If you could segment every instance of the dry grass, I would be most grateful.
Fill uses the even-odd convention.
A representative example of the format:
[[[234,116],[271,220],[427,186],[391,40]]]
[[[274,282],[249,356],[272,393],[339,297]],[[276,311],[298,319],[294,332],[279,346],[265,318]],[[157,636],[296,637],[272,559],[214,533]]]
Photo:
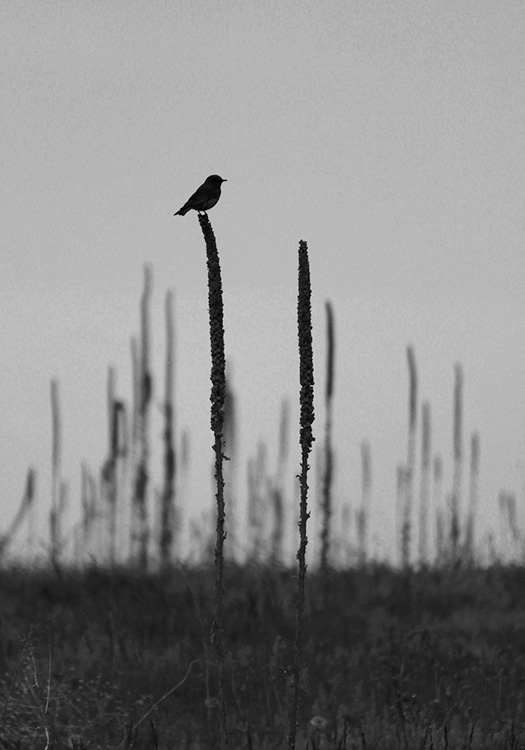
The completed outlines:
[[[525,741],[525,609],[522,598],[525,572],[519,569],[429,571],[408,575],[380,567],[330,575],[328,580],[312,572],[308,582],[297,740],[299,748],[466,748],[484,749],[520,747]],[[164,577],[144,577],[125,572],[92,571],[84,575],[4,571],[0,576],[1,625],[0,630],[0,749],[85,747],[112,750],[127,748],[210,748],[215,737],[217,664],[215,653],[206,646],[208,624],[214,613],[213,568],[197,571],[175,571]],[[225,595],[224,612],[227,641],[225,660],[225,716],[231,748],[282,748],[287,738],[294,640],[293,571],[256,567],[227,569],[230,585]]]

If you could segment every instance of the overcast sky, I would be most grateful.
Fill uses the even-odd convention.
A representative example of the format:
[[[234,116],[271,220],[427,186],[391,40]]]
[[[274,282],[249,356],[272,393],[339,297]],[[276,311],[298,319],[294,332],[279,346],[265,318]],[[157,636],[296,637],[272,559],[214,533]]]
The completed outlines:
[[[333,301],[338,338],[335,424],[339,493],[359,497],[359,442],[365,438],[371,442],[373,467],[373,531],[380,553],[392,547],[396,466],[406,455],[407,391],[406,345],[413,343],[419,367],[420,395],[433,403],[433,449],[444,457],[446,488],[451,484],[453,365],[461,360],[465,376],[465,446],[473,429],[481,434],[481,513],[497,533],[497,493],[504,487],[524,500],[525,412],[525,263],[523,250],[525,167],[525,10],[521,0],[442,0],[314,1],[30,2],[2,3],[0,31],[0,188],[1,192],[0,377],[1,528],[6,528],[19,503],[28,464],[38,467],[40,505],[46,508],[50,492],[51,420],[49,402],[49,378],[59,377],[64,420],[64,469],[76,508],[81,459],[98,466],[106,453],[105,380],[109,363],[117,368],[120,395],[130,398],[129,337],[138,329],[143,263],[153,265],[155,345],[158,376],[162,369],[164,293],[172,286],[176,293],[178,427],[190,430],[195,477],[191,506],[203,506],[210,452],[206,270],[202,238],[195,213],[173,218],[173,214],[211,172],[227,178],[220,203],[210,212],[222,261],[227,352],[238,397],[244,455],[254,453],[258,439],[268,439],[273,461],[281,397],[297,400],[296,275],[298,240],[307,240],[311,259],[318,394],[316,433],[321,442],[325,299]],[[158,381],[155,396],[159,412],[163,389]],[[152,435],[160,446],[161,426]]]

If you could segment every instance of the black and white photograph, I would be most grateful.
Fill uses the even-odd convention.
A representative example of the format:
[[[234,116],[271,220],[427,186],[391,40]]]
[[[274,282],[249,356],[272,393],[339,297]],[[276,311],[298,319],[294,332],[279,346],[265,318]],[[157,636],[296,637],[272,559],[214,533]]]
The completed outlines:
[[[1,0],[0,19],[0,750],[519,750],[525,747],[525,4],[516,0]]]

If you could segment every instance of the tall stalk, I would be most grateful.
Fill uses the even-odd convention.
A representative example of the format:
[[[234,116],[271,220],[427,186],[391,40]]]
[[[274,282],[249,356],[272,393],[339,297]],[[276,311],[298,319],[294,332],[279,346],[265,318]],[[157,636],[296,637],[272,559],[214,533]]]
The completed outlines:
[[[119,415],[121,404],[115,397],[115,389],[116,373],[114,367],[109,367],[108,371],[107,390],[108,424],[108,454],[102,469],[102,479],[108,515],[108,527],[104,530],[108,535],[108,561],[110,566],[114,567],[116,556],[117,505],[118,483],[118,476],[117,472],[120,440],[119,435],[120,420]]]
[[[435,531],[436,561],[438,565],[442,565],[445,558],[444,519],[443,500],[443,465],[441,456],[439,454],[434,457],[433,468],[433,506],[435,514],[435,519],[436,527]]]
[[[226,722],[226,712],[224,702],[224,666],[225,656],[223,611],[224,593],[224,565],[225,515],[223,466],[224,455],[223,446],[224,410],[226,387],[222,286],[220,262],[213,229],[206,213],[200,213],[199,222],[205,240],[207,257],[209,318],[211,355],[211,427],[214,437],[215,471],[217,516],[215,550],[215,617],[212,627],[212,642],[216,651],[218,667],[218,697],[219,747],[223,750],[227,745]]]
[[[501,490],[498,496],[500,516],[501,539],[503,546],[503,562],[510,563],[515,557],[520,540],[520,532],[518,528],[517,515],[516,497],[514,493],[503,490]]]
[[[60,542],[60,514],[61,474],[62,452],[62,424],[60,411],[59,392],[59,385],[57,379],[52,379],[51,384],[52,435],[52,489],[51,508],[49,520],[50,524],[50,558],[52,566],[57,566],[58,562]]]
[[[34,500],[35,490],[35,470],[31,466],[27,473],[25,489],[19,508],[6,533],[0,536],[0,562],[2,561],[13,539],[24,519],[28,513]]]
[[[370,509],[372,479],[371,448],[369,442],[365,439],[361,444],[361,474],[362,478],[361,487],[361,505],[356,514],[356,518],[358,549],[358,559],[360,565],[365,565],[367,560],[368,534],[368,521]]]
[[[122,560],[127,558],[127,545],[129,537],[129,530],[127,526],[129,519],[127,515],[129,511],[127,500],[129,499],[128,488],[129,490],[130,450],[129,421],[128,414],[128,404],[123,400],[117,400],[115,404],[115,417],[118,424],[117,431],[118,437],[117,460],[117,492],[116,503],[117,507],[116,526],[116,560]]]
[[[474,556],[475,528],[475,524],[479,495],[479,472],[480,450],[480,438],[478,432],[474,432],[471,436],[470,473],[469,496],[469,503],[465,543],[465,549],[466,555],[470,562],[473,562]]]
[[[409,567],[412,535],[412,519],[413,491],[415,460],[415,447],[417,416],[417,371],[414,350],[412,346],[407,346],[407,359],[409,374],[409,418],[408,427],[407,460],[405,472],[405,490],[404,509],[402,525],[402,564],[404,568]]]
[[[452,560],[456,562],[459,552],[460,522],[461,492],[463,447],[462,445],[463,439],[463,373],[461,364],[457,363],[454,368],[455,377],[454,388],[453,444],[454,464],[453,483],[451,499],[451,505],[452,513],[450,535]]]
[[[326,576],[329,566],[331,521],[332,513],[333,449],[332,444],[332,418],[333,408],[335,344],[333,311],[331,303],[327,301],[325,304],[327,324],[327,340],[325,406],[325,437],[322,487],[322,519],[320,564],[321,574]]]
[[[130,345],[132,380],[132,392],[130,422],[129,471],[129,495],[130,501],[129,506],[126,510],[126,523],[128,535],[128,550],[129,560],[132,565],[136,564],[138,546],[139,528],[138,510],[135,500],[136,466],[137,467],[140,447],[139,443],[141,400],[141,369],[138,337],[135,335],[130,338]]]
[[[428,562],[428,516],[430,485],[431,443],[431,418],[430,403],[426,400],[422,406],[421,471],[420,498],[419,535],[419,562],[424,567]]]
[[[81,468],[81,502],[82,508],[81,531],[81,542],[80,549],[82,557],[78,560],[83,564],[98,556],[99,550],[95,547],[96,537],[96,531],[95,524],[101,510],[97,490],[97,482],[87,464],[83,462]]]
[[[30,565],[34,563],[35,559],[35,538],[36,516],[36,511],[37,479],[37,473],[34,467],[29,468],[27,478],[26,492],[28,501],[27,524],[27,540],[28,560]]]
[[[300,690],[300,676],[302,667],[304,624],[307,534],[307,521],[309,517],[307,500],[308,496],[308,460],[314,439],[312,429],[314,418],[314,380],[311,313],[311,294],[310,273],[307,243],[300,240],[298,258],[299,262],[298,281],[298,335],[300,370],[300,433],[301,469],[299,477],[300,491],[300,515],[299,522],[300,542],[297,554],[298,566],[296,614],[295,658],[293,668],[293,693],[290,714],[288,745],[289,750],[295,750],[298,724],[298,717]]]
[[[174,365],[174,333],[173,310],[173,291],[168,289],[165,302],[166,330],[165,396],[164,411],[164,481],[161,496],[159,552],[161,568],[165,569],[171,561],[173,535],[175,491],[176,457],[174,442],[174,414],[173,391]]]
[[[141,343],[139,361],[139,409],[137,414],[139,450],[138,463],[136,470],[133,500],[134,508],[134,518],[137,522],[138,565],[141,571],[146,571],[148,564],[149,530],[148,506],[149,464],[150,451],[149,436],[149,414],[152,395],[152,376],[150,370],[150,309],[152,285],[152,274],[150,265],[144,265],[144,287],[141,302]]]
[[[396,468],[396,538],[397,550],[399,557],[399,563],[403,568],[404,562],[404,541],[405,537],[404,533],[405,513],[406,491],[406,467],[405,463],[399,462]]]

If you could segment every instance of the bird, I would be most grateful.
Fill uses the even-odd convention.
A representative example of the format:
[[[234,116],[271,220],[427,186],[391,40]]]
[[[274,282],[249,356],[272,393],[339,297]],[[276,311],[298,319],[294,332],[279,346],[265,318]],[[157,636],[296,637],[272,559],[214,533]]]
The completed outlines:
[[[215,174],[209,176],[204,182],[178,211],[173,216],[179,215],[183,216],[189,211],[193,209],[200,213],[205,212],[215,206],[219,199],[221,194],[221,184],[227,180]]]

